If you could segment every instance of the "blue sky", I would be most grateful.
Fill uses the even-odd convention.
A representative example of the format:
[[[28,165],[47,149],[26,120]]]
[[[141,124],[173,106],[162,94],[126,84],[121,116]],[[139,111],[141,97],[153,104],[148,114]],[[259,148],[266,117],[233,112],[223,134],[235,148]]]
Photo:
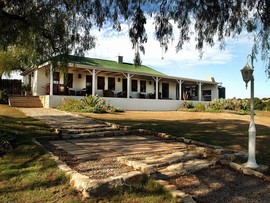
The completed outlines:
[[[195,48],[195,40],[191,39],[190,42],[185,44],[182,50],[176,53],[175,48],[177,41],[177,33],[174,33],[175,40],[169,45],[169,49],[167,53],[163,54],[159,44],[155,39],[154,34],[154,26],[152,18],[148,18],[148,21],[146,27],[148,37],[148,41],[145,47],[146,51],[145,55],[141,55],[143,64],[162,72],[168,75],[188,78],[201,79],[205,79],[209,77],[214,77],[217,82],[221,82],[226,89],[226,98],[246,98],[250,97],[250,90],[245,88],[245,84],[242,79],[240,71],[246,64],[246,56],[250,53],[253,41],[251,37],[245,33],[238,37],[238,39],[227,39],[225,50],[219,50],[219,43],[213,47],[204,47],[204,54],[202,59],[199,58],[199,53]],[[96,58],[101,58],[111,60],[117,60],[117,55],[122,55],[125,62],[133,62],[134,52],[132,49],[132,45],[128,37],[129,24],[122,24],[122,30],[120,33],[108,29],[104,29],[100,31],[97,29],[91,33],[97,37],[96,48],[85,53],[85,56]],[[254,73],[255,81],[255,97],[263,98],[264,97],[270,97],[270,80],[268,80],[265,74],[263,62],[258,59],[258,61],[254,63],[255,69]]]
[[[182,50],[176,53],[175,48],[177,41],[177,33],[174,33],[175,40],[169,45],[169,49],[167,53],[163,54],[159,44],[155,39],[154,34],[154,28],[153,19],[149,18],[146,27],[148,37],[148,41],[145,47],[146,51],[145,55],[141,55],[143,64],[162,72],[168,75],[188,78],[203,79],[210,77],[214,77],[216,81],[221,82],[224,87],[226,87],[226,98],[246,98],[250,97],[250,88],[246,89],[240,71],[245,66],[247,55],[250,53],[253,42],[252,37],[246,33],[243,34],[236,39],[227,39],[225,50],[219,50],[219,43],[213,47],[205,47],[203,56],[200,60],[198,50],[195,49],[195,40],[191,39],[190,42],[185,44]],[[129,24],[122,24],[122,31],[118,33],[106,30],[96,31],[93,33],[97,36],[98,42],[97,40],[96,48],[87,52],[86,56],[97,58],[102,58],[112,60],[117,60],[117,56],[120,55],[124,56],[124,62],[133,62],[134,52],[128,36]],[[254,62],[255,72],[254,70],[255,84],[255,97],[263,98],[264,97],[270,97],[270,80],[267,80],[265,73],[265,68],[262,61],[260,61],[258,56],[258,61]]]

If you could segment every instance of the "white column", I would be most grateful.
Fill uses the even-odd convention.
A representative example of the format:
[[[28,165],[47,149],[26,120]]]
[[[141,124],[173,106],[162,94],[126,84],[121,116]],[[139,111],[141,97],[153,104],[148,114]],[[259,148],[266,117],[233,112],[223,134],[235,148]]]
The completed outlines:
[[[50,63],[50,94],[52,97],[53,93],[53,65],[54,64]]]
[[[216,85],[216,99],[219,99],[219,92],[218,85]]]
[[[159,77],[156,77],[155,81],[156,83],[156,91],[155,89],[156,95],[156,100],[158,100],[158,96],[159,94],[158,89],[159,81]]]
[[[96,69],[93,69],[92,74],[92,96],[95,96],[96,82]]]
[[[129,100],[130,96],[130,80],[131,76],[130,78],[130,73],[128,73],[126,79],[127,77],[127,97]]]
[[[199,100],[201,103],[202,99],[202,82],[198,82],[197,84],[199,85],[199,91],[198,89],[199,93],[198,91],[199,95]]]
[[[182,98],[182,84],[184,81],[183,82],[180,78],[180,80],[177,80],[177,81],[179,85],[179,99],[181,102]]]

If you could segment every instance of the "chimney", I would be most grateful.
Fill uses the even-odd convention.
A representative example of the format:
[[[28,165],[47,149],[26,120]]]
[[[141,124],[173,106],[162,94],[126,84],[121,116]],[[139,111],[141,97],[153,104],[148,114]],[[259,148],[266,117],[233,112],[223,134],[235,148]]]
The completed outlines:
[[[123,56],[118,56],[118,63],[123,63]]]

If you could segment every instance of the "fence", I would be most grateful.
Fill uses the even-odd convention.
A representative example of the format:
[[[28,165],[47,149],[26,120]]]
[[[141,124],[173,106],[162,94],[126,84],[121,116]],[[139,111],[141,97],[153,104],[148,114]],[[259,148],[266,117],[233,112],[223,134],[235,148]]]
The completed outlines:
[[[21,93],[22,87],[21,85],[22,81],[17,79],[0,79],[0,90],[6,90],[7,94],[12,95],[20,95]]]

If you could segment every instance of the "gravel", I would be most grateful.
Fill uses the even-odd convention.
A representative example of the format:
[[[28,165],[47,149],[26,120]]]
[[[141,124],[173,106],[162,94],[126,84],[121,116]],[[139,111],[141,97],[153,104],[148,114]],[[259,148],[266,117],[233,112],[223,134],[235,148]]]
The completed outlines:
[[[219,203],[223,202],[230,203],[247,203],[270,202],[270,182],[254,177],[245,175],[241,173],[235,171],[227,167],[217,167],[219,168],[209,169],[203,170],[190,175],[182,176],[172,179],[169,182],[176,185],[178,189],[193,196],[198,203],[215,202]]]

